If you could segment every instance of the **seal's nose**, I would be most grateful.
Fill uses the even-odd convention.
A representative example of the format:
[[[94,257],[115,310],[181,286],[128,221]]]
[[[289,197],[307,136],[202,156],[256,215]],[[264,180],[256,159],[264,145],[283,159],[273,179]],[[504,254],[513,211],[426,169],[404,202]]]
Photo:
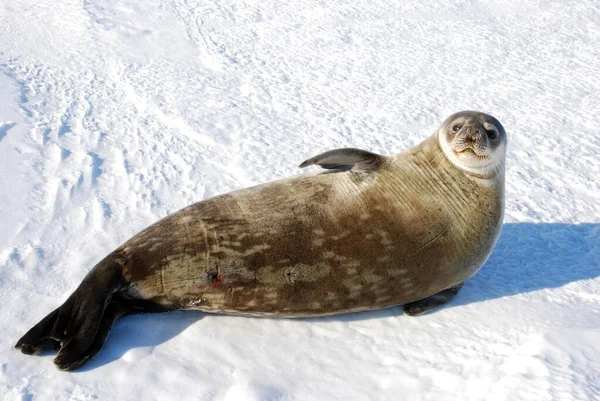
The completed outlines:
[[[484,127],[479,124],[470,124],[464,128],[464,139],[467,140],[473,141],[473,142],[481,140],[484,134]]]

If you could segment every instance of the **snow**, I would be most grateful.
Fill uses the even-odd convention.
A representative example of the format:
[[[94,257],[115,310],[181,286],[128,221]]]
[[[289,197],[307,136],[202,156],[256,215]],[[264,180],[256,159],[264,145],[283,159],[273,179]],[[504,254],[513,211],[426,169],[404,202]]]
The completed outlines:
[[[347,400],[600,400],[600,46],[600,6],[596,0],[464,1],[305,0],[284,2],[273,0],[3,0],[0,10],[0,300],[0,395],[6,400]],[[483,110],[496,116],[509,132],[506,221],[500,242],[488,263],[445,309],[417,318],[405,317],[399,308],[318,319],[255,319],[185,312],[127,317],[116,324],[99,356],[75,374],[55,370],[52,354],[34,358],[17,352],[12,346],[25,331],[63,301],[98,260],[142,228],[183,206],[227,191],[299,173],[296,165],[310,156],[335,147],[357,147],[385,154],[400,152],[429,136],[446,116],[461,109]]]

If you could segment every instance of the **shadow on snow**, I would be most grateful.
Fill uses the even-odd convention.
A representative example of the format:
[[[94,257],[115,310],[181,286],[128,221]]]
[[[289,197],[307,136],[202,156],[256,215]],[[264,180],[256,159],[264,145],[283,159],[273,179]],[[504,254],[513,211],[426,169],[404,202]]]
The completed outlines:
[[[449,305],[454,306],[491,300],[540,290],[560,287],[573,282],[600,277],[600,224],[580,224],[544,223],[540,224],[530,223],[509,223],[504,225],[499,242],[488,262],[472,279],[468,280],[459,294]]]

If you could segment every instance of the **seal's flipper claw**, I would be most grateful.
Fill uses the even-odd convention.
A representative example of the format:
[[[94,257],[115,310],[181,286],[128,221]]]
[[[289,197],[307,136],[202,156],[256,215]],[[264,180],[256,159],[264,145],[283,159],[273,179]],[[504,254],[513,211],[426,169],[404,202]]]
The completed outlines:
[[[461,283],[424,299],[412,302],[404,305],[404,311],[407,315],[412,316],[420,315],[440,307],[452,299],[462,287],[464,283]]]
[[[60,347],[60,342],[51,338],[45,338],[34,344],[25,344],[21,345],[18,349],[23,353],[27,355],[37,355],[41,353],[46,350],[58,350]]]

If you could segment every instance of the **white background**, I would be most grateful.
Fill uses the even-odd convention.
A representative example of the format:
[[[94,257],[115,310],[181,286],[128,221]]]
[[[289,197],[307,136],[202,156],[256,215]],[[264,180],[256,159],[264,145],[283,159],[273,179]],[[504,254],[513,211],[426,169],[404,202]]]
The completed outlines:
[[[0,5],[0,374],[0,395],[6,400],[462,400],[600,400],[600,5],[596,0],[542,1],[222,0],[5,0]],[[127,317],[117,323],[100,355],[75,374],[56,371],[51,356],[24,356],[11,347],[26,330],[64,301],[94,263],[145,226],[186,205],[231,190],[300,173],[296,166],[307,157],[337,147],[357,147],[384,154],[400,152],[430,136],[445,117],[464,108],[495,114],[509,132],[506,220],[501,240],[489,262],[446,308],[419,318],[404,317],[400,308],[328,318],[298,320],[241,318],[188,312]]]

